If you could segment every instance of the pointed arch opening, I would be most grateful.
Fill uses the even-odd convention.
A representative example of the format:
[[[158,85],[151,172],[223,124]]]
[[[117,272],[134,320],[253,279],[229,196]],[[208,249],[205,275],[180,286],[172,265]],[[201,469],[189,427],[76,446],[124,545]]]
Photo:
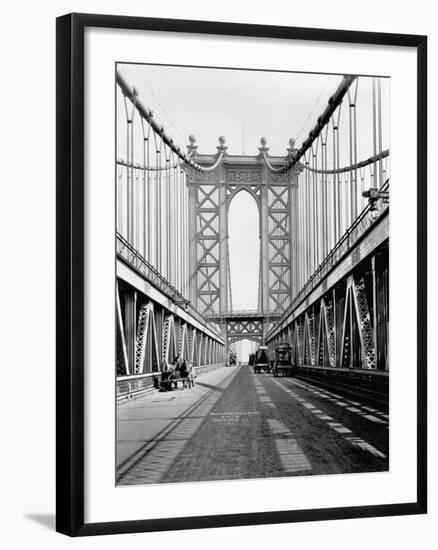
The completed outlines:
[[[260,246],[260,222],[259,209],[255,199],[247,190],[242,190],[233,196],[229,205],[228,214],[228,244],[230,275],[230,303],[233,311],[248,310],[257,310],[259,306]]]
[[[247,338],[243,338],[236,341],[229,347],[236,355],[237,360],[243,365],[249,363],[249,358],[250,354],[254,354],[259,346],[259,342],[253,339]]]

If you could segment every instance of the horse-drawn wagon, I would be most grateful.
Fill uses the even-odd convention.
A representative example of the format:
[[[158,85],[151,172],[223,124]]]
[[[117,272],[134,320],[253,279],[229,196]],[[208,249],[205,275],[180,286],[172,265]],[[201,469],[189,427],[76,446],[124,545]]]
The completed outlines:
[[[273,374],[277,377],[280,373],[284,376],[290,376],[293,374],[294,368],[292,357],[292,349],[289,343],[278,343],[275,348],[275,356]]]

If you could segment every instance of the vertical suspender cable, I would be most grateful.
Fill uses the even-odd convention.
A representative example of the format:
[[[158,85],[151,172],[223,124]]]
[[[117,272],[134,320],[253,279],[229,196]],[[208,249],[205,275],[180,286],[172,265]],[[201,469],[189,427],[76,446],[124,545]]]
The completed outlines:
[[[123,187],[123,176],[125,171],[125,167],[121,165],[122,166],[118,166],[117,192],[117,231],[122,234],[123,234],[122,222],[123,210],[122,211],[123,203],[122,199]]]
[[[170,277],[170,268],[171,238],[171,227],[169,223],[170,219],[171,212],[171,196],[170,173],[170,154],[168,153],[168,149],[165,144],[164,148],[165,158],[165,180],[166,202],[165,233],[166,231],[166,249],[165,253],[166,257],[166,277],[169,281]]]
[[[175,235],[176,225],[174,219],[174,214],[177,207],[177,198],[176,200],[177,187],[175,183],[175,178],[174,155],[173,151],[170,148],[169,155],[169,175],[170,197],[170,216],[167,224],[170,226],[170,280],[172,285],[179,290],[180,290],[176,284],[177,262],[176,253],[177,255],[177,248],[175,245]]]
[[[183,257],[184,264],[183,265],[183,276],[184,294],[187,298],[189,291],[189,242],[189,238],[188,196],[188,191],[187,180],[185,172],[182,169],[180,172],[181,188],[183,189],[184,203],[184,213],[185,217],[184,232],[185,237],[183,242],[184,246]]]
[[[189,214],[188,191],[187,180],[185,172],[181,171],[181,188],[183,192],[184,202],[183,200],[184,216],[184,229],[183,252],[182,284],[185,290],[184,295],[188,298],[189,290],[188,284],[189,278],[189,238],[190,240],[189,231]]]
[[[340,182],[339,174],[334,174],[334,187],[333,185],[334,193],[333,202],[334,224],[334,244],[338,243],[341,233],[341,205]],[[332,122],[333,128],[333,169],[335,170],[339,168],[340,163],[339,130],[342,102],[338,105],[338,111],[333,114]]]
[[[377,111],[376,98],[376,78],[373,77],[372,82],[372,103],[373,125],[373,155],[376,156],[377,152],[377,116],[376,109]],[[375,160],[373,167],[373,187],[378,187],[377,174],[377,163]]]
[[[312,196],[312,205],[311,209],[312,223],[312,247],[313,251],[312,258],[313,258],[312,265],[312,272],[315,270],[318,263],[318,247],[317,224],[317,176],[316,172],[312,172],[311,180]],[[316,170],[317,168],[317,164],[316,149],[313,143],[311,147],[312,163],[312,168]]]
[[[130,148],[131,176],[131,187],[130,192],[131,196],[130,203],[130,211],[129,220],[130,234],[131,236],[129,240],[134,246],[136,249],[136,245],[134,233],[135,220],[134,205],[134,194],[135,190],[134,173],[134,167],[133,169],[134,161],[134,126],[135,104],[135,95],[132,109],[132,113],[130,121]]]
[[[178,250],[175,241],[175,235],[177,228],[174,219],[173,221],[169,220],[169,224],[171,224],[170,240],[171,240],[170,268],[172,284],[180,291],[180,289],[177,284],[177,271],[178,273],[177,256]],[[176,184],[175,178],[174,155],[172,149],[169,152],[169,177],[171,193],[171,219],[174,218],[176,209],[180,206],[177,200],[177,196],[178,188]]]
[[[180,206],[182,214],[182,219],[181,228],[177,230],[181,233],[181,242],[179,258],[179,284],[182,294],[186,297],[185,286],[185,257],[186,235],[185,227],[186,225],[186,195],[185,191],[184,180],[180,171],[179,166],[178,161],[175,173],[177,189],[180,195]]]
[[[181,198],[180,201],[181,202],[180,207],[182,210],[182,222],[181,227],[179,230],[181,234],[181,246],[178,271],[180,272],[179,279],[180,290],[183,296],[186,296],[185,285],[185,273],[184,269],[185,263],[185,225],[186,221],[185,214],[185,194],[184,183],[180,169],[179,163],[177,158],[177,164],[175,172],[176,186],[177,190],[179,190]]]
[[[378,79],[377,88],[377,106],[378,114],[377,112],[378,120],[377,122],[378,126],[378,152],[381,153],[382,151],[382,112],[381,89],[381,79]],[[378,187],[381,188],[384,182],[383,173],[383,159],[378,160],[379,174],[379,180]]]
[[[309,202],[310,197],[309,190],[309,173],[307,169],[305,172],[305,205],[304,203],[305,211],[305,255],[306,259],[305,264],[305,279],[307,279],[310,270],[309,265],[310,267],[309,247],[310,243],[309,236]],[[309,164],[306,153],[305,158],[305,164],[307,168]]]
[[[189,273],[188,274],[189,267],[189,222],[188,191],[186,175],[182,170],[181,175],[181,188],[183,192],[184,202],[183,200],[184,223],[183,255],[182,282],[184,290],[184,294],[187,298],[189,291],[188,287]]]
[[[176,270],[175,283],[177,288],[182,292],[182,266],[183,252],[182,247],[184,234],[180,218],[178,218],[178,214],[182,211],[183,206],[182,202],[183,196],[181,185],[181,180],[179,180],[175,187],[175,208],[174,213],[175,221],[174,228],[175,256]],[[177,170],[179,172],[178,167]]]
[[[326,253],[325,238],[326,240],[326,214],[327,216],[326,207],[326,174],[321,174],[320,178],[321,198],[320,202],[321,204],[321,256],[322,260],[324,260]],[[325,170],[326,143],[323,136],[321,134],[321,164],[322,170]]]
[[[298,289],[299,281],[300,249],[299,245],[300,239],[300,204],[299,185],[300,179],[298,175],[297,182],[297,186],[295,198],[296,202],[296,206],[295,210],[297,218],[296,219],[296,232],[295,237],[296,241],[295,250],[295,260],[296,264],[295,271],[295,296]],[[292,299],[296,296],[291,297]]]
[[[299,287],[297,288],[297,292],[300,289],[303,283],[304,255],[303,256],[304,244],[304,240],[303,205],[303,181],[304,177],[302,172],[299,177],[299,212],[300,234],[299,244],[300,248],[299,251],[300,255],[300,259],[299,266],[300,274]]]
[[[146,154],[147,142],[145,135],[144,120],[140,113],[140,118],[142,130],[143,140],[143,160],[142,183],[142,223],[140,224],[141,230],[142,239],[143,247],[142,251],[144,258],[148,259],[147,258],[147,186],[146,182],[147,178],[146,159]]]
[[[356,78],[354,94],[351,94],[350,88],[348,91],[349,108],[349,129],[350,151],[350,165],[354,165],[357,164],[357,118],[356,105],[359,79]],[[350,224],[356,219],[358,212],[358,197],[357,174],[357,169],[353,169],[350,174],[351,201],[350,202]]]
[[[314,272],[317,262],[317,255],[316,222],[316,183],[315,178],[316,174],[313,172],[310,176],[311,202],[311,208],[310,212],[311,220],[311,239],[312,261],[312,265],[311,272]],[[313,143],[311,149],[311,164],[312,168],[316,168],[316,156]]]
[[[135,176],[134,179],[134,190],[133,194],[135,206],[134,211],[134,246],[137,250],[140,248],[139,235],[139,228],[140,206],[140,170],[136,169],[134,171]]]
[[[159,189],[158,180],[159,175],[158,166],[159,156],[159,152],[156,133],[153,131],[155,153],[155,157],[154,170],[152,174],[154,182],[154,222],[153,226],[154,232],[153,238],[154,258],[154,265],[158,270],[158,249],[159,217],[159,207],[158,209],[159,202],[158,193]]]
[[[300,240],[301,236],[300,217],[300,187],[299,185],[300,181],[300,177],[298,177],[298,186],[296,190],[296,197],[297,205],[296,210],[297,216],[296,225],[297,229],[296,236],[296,255],[295,253],[296,268],[295,272],[296,274],[295,293],[297,293],[299,286],[300,274],[299,276],[300,262]]]
[[[127,239],[130,244],[133,244],[133,198],[132,193],[133,189],[133,134],[132,130],[133,126],[133,119],[135,104],[132,104],[131,116],[128,110],[127,98],[124,94],[124,100],[126,120],[126,155],[129,165],[127,168],[127,213],[126,211],[127,219]]]
[[[363,167],[359,169],[360,181],[360,188],[361,192],[360,195],[361,209],[363,209],[366,199],[364,198],[362,194],[365,189],[365,177],[366,167]]]
[[[143,255],[149,262],[149,227],[150,223],[149,210],[149,157],[149,138],[150,126],[148,123],[148,131],[147,136],[145,130],[145,122],[144,117],[140,116],[142,128],[143,142],[143,186],[143,229],[142,233],[143,237]]]
[[[337,230],[338,240],[340,239],[342,232],[342,206],[341,183],[341,179],[339,173],[337,176],[337,198],[338,202],[337,206],[338,218],[338,228]],[[341,112],[342,103],[341,102],[338,108],[337,133],[337,137],[336,150],[337,160],[336,165],[338,169],[340,166],[340,143],[339,128],[340,124]]]
[[[349,153],[350,165],[354,164],[353,163],[353,112],[354,106],[351,100],[351,93],[349,88],[348,92],[349,108],[348,115],[349,133]],[[354,218],[354,203],[355,193],[353,177],[353,171],[350,171],[348,175],[349,175],[349,182],[348,186],[350,191],[350,199],[346,212],[348,215],[346,222],[348,228]]]
[[[152,252],[151,250],[152,246],[152,207],[151,209],[153,194],[152,196],[152,191],[150,177],[150,134],[151,126],[148,124],[147,147],[146,163],[147,169],[147,222],[146,226],[147,236],[147,258],[149,262],[151,262]]]
[[[324,250],[323,254],[324,258],[328,254],[329,246],[329,234],[328,211],[328,175],[324,174],[323,180],[324,198],[323,204],[324,218]],[[328,136],[329,126],[327,123],[325,132],[324,143],[324,160],[323,169],[327,170],[328,159],[327,158],[328,151],[327,150],[327,142]]]
[[[308,230],[308,247],[309,251],[308,258],[307,272],[306,279],[311,275],[313,262],[312,239],[313,235],[312,226],[312,193],[310,177],[310,174],[307,170],[307,179],[306,186],[308,194],[307,220]],[[310,163],[310,152],[309,157],[307,161],[307,165],[311,164]]]
[[[131,163],[131,166],[127,166],[127,172],[126,209],[126,235],[127,241],[131,243],[130,225],[130,213],[131,191],[131,184],[132,172],[133,168]],[[131,158],[130,151],[130,132],[131,122],[129,117],[127,103],[127,99],[124,95],[125,110],[126,116],[126,144],[127,156],[128,164]]]
[[[162,141],[160,141],[160,145],[158,148],[155,131],[154,133],[156,152],[156,217],[156,230],[155,234],[156,240],[156,268],[161,272],[161,217],[162,219],[161,210],[161,195],[162,191],[161,186],[161,151]]]
[[[161,164],[161,181],[162,203],[161,237],[162,274],[167,280],[167,275],[168,233],[167,223],[168,215],[168,204],[167,181],[167,173],[166,144],[162,142],[161,156],[160,154]]]
[[[320,194],[318,182],[318,174],[314,172],[313,184],[314,188],[314,205],[313,209],[314,215],[315,249],[315,256],[314,269],[316,269],[319,264],[321,260],[320,239],[320,225],[321,221],[320,212]],[[313,167],[318,170],[318,156],[320,136],[318,136],[315,147],[315,151],[313,155]],[[313,152],[313,145],[312,147],[312,154]]]
[[[183,196],[182,189],[180,185],[178,185],[176,191],[176,208],[175,210],[176,232],[175,236],[176,250],[177,274],[176,279],[177,288],[181,290],[182,274],[183,245],[183,239],[184,235],[183,230],[182,216],[183,210],[182,200]]]
[[[306,259],[305,255],[306,247],[306,227],[305,222],[306,224],[305,201],[305,173],[303,172],[301,176],[301,184],[302,182],[301,191],[301,216],[302,222],[301,220],[302,230],[302,238],[301,242],[302,250],[301,275],[301,283],[303,286],[306,272]]]
[[[162,170],[163,166],[162,161],[162,153],[163,141],[160,135],[160,146],[158,152],[158,197],[159,201],[158,212],[159,217],[158,226],[158,251],[159,265],[158,269],[162,274],[163,268],[163,226],[163,205],[164,201],[163,184]]]
[[[333,176],[333,243],[331,244],[335,245],[338,240],[338,209],[337,205],[338,201],[337,175],[335,173]],[[337,151],[336,147],[337,139],[337,127],[334,121],[334,118],[332,118],[333,140],[333,169],[336,170],[337,166]]]

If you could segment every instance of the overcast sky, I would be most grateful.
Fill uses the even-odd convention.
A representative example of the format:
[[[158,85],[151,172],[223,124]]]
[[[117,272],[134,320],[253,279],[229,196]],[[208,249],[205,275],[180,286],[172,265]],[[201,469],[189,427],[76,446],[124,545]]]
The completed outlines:
[[[139,92],[146,104],[152,108],[156,117],[179,145],[186,145],[189,134],[196,134],[200,153],[216,153],[218,135],[225,135],[230,154],[241,154],[244,148],[245,154],[257,154],[261,135],[267,137],[272,154],[285,155],[289,137],[297,137],[312,110],[319,112],[318,105],[324,106],[342,78],[336,76],[215,69],[203,69],[187,67],[170,67],[143,65],[122,65],[122,70]],[[315,120],[308,120],[307,130]],[[304,127],[301,137],[305,137]]]

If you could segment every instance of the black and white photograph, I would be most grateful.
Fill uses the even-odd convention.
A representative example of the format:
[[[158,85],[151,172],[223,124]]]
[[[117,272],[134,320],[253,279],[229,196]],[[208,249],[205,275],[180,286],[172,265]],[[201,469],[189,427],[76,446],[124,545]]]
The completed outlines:
[[[286,2],[207,1],[203,0],[154,2],[78,0],[38,3],[27,1],[7,3],[3,11],[2,162],[2,423],[2,547],[6,549],[83,550],[241,550],[267,550],[274,546],[303,550],[434,550],[438,517],[438,451],[435,353],[438,254],[433,235],[438,234],[438,185],[427,185],[438,141],[434,128],[438,90],[438,29],[431,2],[420,0],[409,10],[394,0]]]
[[[116,486],[123,486],[389,472],[390,459],[389,257],[391,79],[384,75],[320,73],[135,63],[116,62],[114,79],[116,128],[115,143],[116,236],[115,327]]]

